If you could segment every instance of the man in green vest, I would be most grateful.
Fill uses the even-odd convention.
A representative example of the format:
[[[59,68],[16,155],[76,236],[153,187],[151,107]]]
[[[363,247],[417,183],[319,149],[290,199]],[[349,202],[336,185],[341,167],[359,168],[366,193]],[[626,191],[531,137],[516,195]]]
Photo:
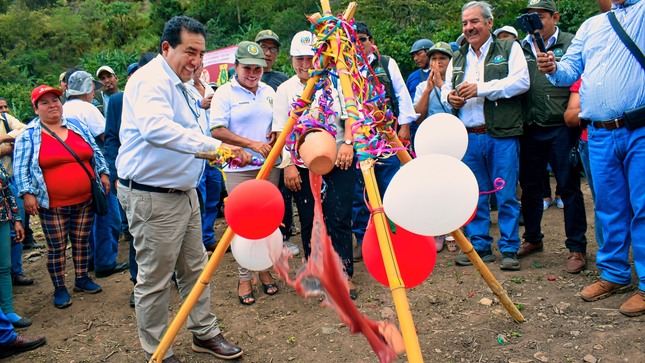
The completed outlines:
[[[492,7],[484,1],[472,1],[462,6],[462,30],[468,42],[456,52],[446,73],[446,82],[442,88],[442,101],[450,106],[467,128],[469,144],[463,162],[470,167],[477,179],[480,191],[494,190],[496,179],[502,178],[506,185],[496,192],[498,203],[498,220],[500,235],[498,246],[502,255],[501,270],[520,270],[520,265],[516,255],[520,246],[519,231],[520,206],[515,194],[519,171],[519,137],[522,133],[523,124],[521,94],[529,89],[529,75],[525,58],[519,43],[512,40],[499,40],[491,32],[493,25]],[[489,194],[482,194],[479,199],[474,219],[464,227],[475,249],[485,263],[496,261],[491,249]],[[472,264],[465,254],[459,254],[455,263],[462,266]]]
[[[543,240],[544,236],[541,232],[541,224],[543,213],[542,197],[543,189],[542,177],[549,162],[557,182],[564,205],[565,244],[570,252],[565,263],[565,270],[570,273],[579,273],[586,265],[586,249],[587,241],[585,235],[587,226],[583,195],[580,189],[579,169],[569,162],[570,149],[575,146],[580,134],[580,128],[568,128],[564,121],[564,113],[567,107],[570,92],[568,87],[556,87],[547,79],[545,74],[538,71],[536,61],[536,55],[540,50],[532,36],[527,36],[522,42],[522,47],[529,69],[531,85],[524,98],[524,133],[520,140],[520,184],[522,188],[522,203],[525,225],[524,240],[518,252],[519,257],[543,250]],[[553,51],[557,61],[564,55],[575,35],[561,31],[557,26],[560,17],[554,0],[529,0],[527,7],[521,10],[521,13],[537,13],[544,27],[538,31],[548,51]]]

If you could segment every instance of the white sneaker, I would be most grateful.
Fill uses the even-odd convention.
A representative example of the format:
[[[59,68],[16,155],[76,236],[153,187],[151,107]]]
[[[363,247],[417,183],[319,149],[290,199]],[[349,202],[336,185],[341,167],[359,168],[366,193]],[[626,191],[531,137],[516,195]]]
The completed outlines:
[[[557,207],[557,208],[562,209],[564,208],[564,204],[561,198],[557,198],[555,199],[555,203]]]
[[[543,200],[543,210],[546,211],[549,207],[549,206],[553,204],[553,201],[550,201],[550,202],[544,199]]]
[[[298,246],[293,243],[289,241],[284,241],[283,243],[285,247],[287,247],[292,256],[297,256],[300,254],[300,250]]]

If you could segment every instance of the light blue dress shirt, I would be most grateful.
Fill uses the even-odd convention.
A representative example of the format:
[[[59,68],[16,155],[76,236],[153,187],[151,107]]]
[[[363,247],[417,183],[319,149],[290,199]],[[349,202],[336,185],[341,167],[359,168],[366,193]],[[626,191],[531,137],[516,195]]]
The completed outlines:
[[[582,84],[580,89],[581,109],[580,118],[596,121],[603,121],[623,116],[623,112],[645,105],[645,71],[620,39],[610,24],[606,13],[594,16],[583,23],[563,58],[558,62],[555,74],[546,76],[556,86],[569,86],[582,76]],[[614,7],[614,11],[621,25],[641,50],[645,52],[645,1],[637,0],[627,0],[624,6]]]

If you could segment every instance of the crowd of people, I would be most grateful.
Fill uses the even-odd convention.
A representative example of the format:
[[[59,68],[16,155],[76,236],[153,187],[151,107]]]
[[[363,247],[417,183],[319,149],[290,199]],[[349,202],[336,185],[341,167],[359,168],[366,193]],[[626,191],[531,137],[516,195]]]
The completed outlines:
[[[0,358],[45,345],[45,337],[25,338],[14,331],[32,324],[14,310],[11,286],[34,284],[22,268],[22,249],[35,248],[28,216],[39,216],[47,248],[46,266],[53,284],[53,306],[62,309],[73,304],[65,279],[67,240],[71,241],[75,292],[95,294],[103,291],[90,275],[103,278],[129,269],[134,288],[128,303],[135,308],[140,344],[148,359],[155,351],[168,327],[168,310],[171,285],[185,300],[218,243],[213,225],[225,195],[244,181],[256,178],[260,167],[251,161],[266,159],[313,70],[315,35],[309,31],[298,32],[290,42],[289,54],[294,73],[291,77],[272,68],[283,43],[275,32],[263,29],[253,40],[240,42],[235,53],[234,78],[217,88],[202,78],[207,29],[195,19],[177,15],[165,24],[158,53],[147,53],[127,68],[125,93],[119,90],[118,74],[107,64],[92,73],[74,68],[60,74],[58,89],[44,84],[33,89],[30,99],[37,117],[26,125],[7,113],[7,101],[0,98],[0,157]],[[494,30],[493,8],[485,1],[471,1],[461,8],[462,35],[454,42],[419,39],[411,45],[410,56],[419,68],[404,80],[396,60],[381,53],[367,23],[355,21],[356,47],[362,50],[367,64],[360,71],[367,80],[384,85],[387,105],[398,119],[397,136],[413,142],[417,128],[432,114],[453,113],[465,124],[469,143],[463,162],[473,171],[481,191],[493,191],[495,178],[503,178],[506,186],[493,195],[481,193],[473,218],[463,229],[484,263],[497,261],[491,230],[491,210],[497,210],[500,236],[497,240],[501,270],[521,270],[521,257],[544,251],[548,237],[541,232],[543,212],[549,206],[544,183],[547,167],[553,172],[564,214],[565,247],[564,270],[574,275],[587,267],[587,227],[580,172],[582,166],[595,202],[596,262],[601,279],[579,293],[584,301],[595,301],[621,292],[638,291],[618,308],[626,317],[645,314],[645,212],[644,179],[645,90],[644,23],[645,1],[625,0],[598,1],[603,12],[584,22],[576,35],[559,30],[560,15],[554,0],[529,0],[521,14],[536,14],[543,24],[538,33],[546,49],[531,34],[520,40],[516,29],[508,24]],[[365,204],[362,175],[355,169],[354,138],[341,89],[332,89],[337,155],[334,168],[325,177],[323,208],[327,230],[346,273],[348,295],[357,300],[359,291],[352,281],[354,264],[362,260],[361,244],[371,214]],[[301,250],[293,241],[293,200],[298,211],[305,260],[311,253],[313,202],[308,170],[285,151],[267,178],[281,190],[286,205],[282,229],[285,251],[297,256]],[[187,329],[193,333],[192,350],[224,359],[238,358],[244,351],[223,337],[212,309],[208,285],[188,316]],[[212,152],[226,146],[241,162],[222,170],[194,157],[197,152]],[[242,305],[254,304],[254,273],[240,266],[237,294]],[[397,158],[388,158],[377,164],[374,172],[382,194],[401,165]],[[257,273],[266,295],[280,292],[270,270]],[[445,236],[436,236],[437,251],[458,252],[455,243]],[[129,261],[117,261],[119,240],[129,242]],[[107,212],[97,213],[97,186],[107,201]],[[463,267],[472,264],[466,254],[455,254],[455,263]],[[630,249],[639,281],[632,283]],[[179,362],[170,348],[162,362]],[[579,150],[581,165],[571,159]],[[525,229],[520,237],[521,218]]]

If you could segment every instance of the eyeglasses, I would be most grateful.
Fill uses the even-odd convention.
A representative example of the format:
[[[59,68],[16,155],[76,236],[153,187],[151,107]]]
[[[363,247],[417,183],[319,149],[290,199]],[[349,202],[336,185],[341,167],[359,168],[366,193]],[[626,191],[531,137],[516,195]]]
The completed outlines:
[[[4,109],[8,109],[10,108],[6,105],[0,105],[0,110]]]
[[[191,112],[195,117],[198,120],[201,115],[201,111],[200,113],[201,106],[200,101],[193,97],[183,84],[179,85],[179,86],[183,94],[189,108]]]
[[[362,36],[358,38],[360,40],[358,41],[364,42],[368,41],[369,38],[364,36]]]
[[[260,46],[264,53],[265,52],[268,50],[271,52],[269,53],[278,53],[279,49],[278,47],[269,47],[263,44],[261,45]]]

